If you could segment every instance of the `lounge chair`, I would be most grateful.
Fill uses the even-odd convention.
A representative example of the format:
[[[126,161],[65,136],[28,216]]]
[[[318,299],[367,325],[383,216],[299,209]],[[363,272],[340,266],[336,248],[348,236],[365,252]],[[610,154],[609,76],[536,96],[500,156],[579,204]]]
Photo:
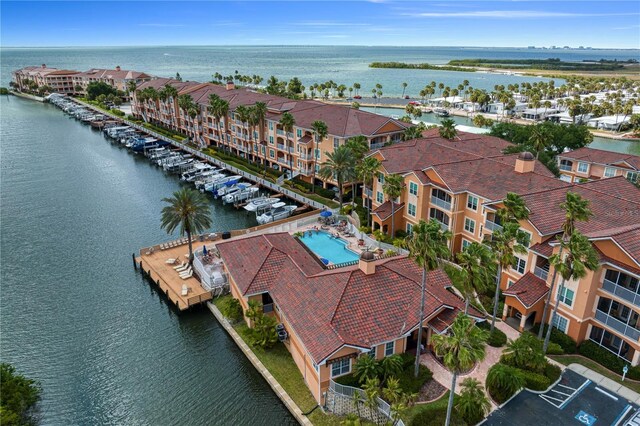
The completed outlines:
[[[177,270],[183,268],[185,268],[188,264],[186,262],[182,262],[180,265],[176,266],[173,267],[173,269]]]
[[[183,267],[179,268],[178,268],[175,270],[179,273],[182,273],[186,271],[190,268],[190,266],[187,262]]]
[[[189,278],[193,275],[193,271],[191,269],[190,272],[188,274],[182,275],[181,273],[180,277],[184,280],[188,279]]]
[[[188,293],[189,287],[185,284],[183,284],[182,287],[181,295],[184,296],[186,296]]]
[[[192,268],[190,267],[188,267],[188,268],[182,271],[178,272],[179,275],[184,275],[189,273],[192,272]]]
[[[178,260],[174,258],[170,258],[166,260],[165,263],[170,264],[175,264],[177,261]]]

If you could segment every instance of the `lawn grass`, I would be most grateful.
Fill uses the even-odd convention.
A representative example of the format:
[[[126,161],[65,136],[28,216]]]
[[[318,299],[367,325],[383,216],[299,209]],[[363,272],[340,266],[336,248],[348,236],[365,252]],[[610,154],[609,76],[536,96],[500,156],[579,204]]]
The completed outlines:
[[[429,411],[437,409],[446,409],[448,405],[449,391],[447,391],[443,396],[436,400],[432,402],[423,404],[416,404],[410,408],[403,417],[404,425],[410,425],[413,418],[419,413],[423,411]]]
[[[317,405],[316,401],[309,390],[298,368],[286,347],[282,343],[278,342],[273,348],[265,350],[252,344],[249,332],[250,330],[245,322],[240,322],[233,325],[235,329],[245,342],[249,346],[256,356],[285,390],[303,412],[307,412]],[[341,424],[342,418],[324,413],[319,408],[312,412],[308,417],[313,424],[319,426],[337,426]],[[213,299],[214,306],[219,307],[233,296],[227,295]]]
[[[581,365],[590,369],[636,392],[640,393],[640,383],[629,380],[622,381],[620,376],[594,361],[584,357],[576,355],[551,355],[548,357],[562,364],[567,365],[574,363]]]

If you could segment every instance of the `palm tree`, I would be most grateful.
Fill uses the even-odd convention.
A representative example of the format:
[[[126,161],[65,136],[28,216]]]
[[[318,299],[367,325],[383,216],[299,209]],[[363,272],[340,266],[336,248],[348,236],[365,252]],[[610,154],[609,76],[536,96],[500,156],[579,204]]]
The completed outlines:
[[[212,222],[207,198],[199,192],[186,188],[174,192],[172,197],[163,199],[168,205],[162,209],[161,226],[170,234],[179,229],[180,235],[186,235],[189,242],[189,264],[191,265],[193,261],[193,254],[191,236],[193,232],[200,233],[204,231],[210,227]]]
[[[265,177],[267,172],[267,159],[268,149],[266,149],[266,141],[264,138],[264,131],[267,109],[266,103],[262,102],[256,102],[252,109],[253,111],[252,117],[252,121],[259,126],[258,133],[259,143],[265,145],[264,162],[264,171]]]
[[[455,127],[455,122],[451,119],[445,119],[441,121],[441,125],[439,131],[440,136],[444,138],[449,140],[453,140],[457,135],[457,131]]]
[[[223,129],[221,128],[220,123],[221,119],[225,116],[225,129],[228,120],[226,118],[229,108],[229,103],[215,94],[209,94],[209,104],[208,108],[209,112],[213,115],[217,122],[218,131],[219,137],[219,143],[226,147],[224,139]]]
[[[599,263],[599,259],[596,251],[587,237],[582,234],[578,231],[574,231],[570,236],[568,240],[564,240],[560,243],[562,248],[567,252],[565,257],[560,253],[551,256],[549,260],[552,265],[562,278],[555,305],[551,315],[549,325],[543,346],[543,352],[546,353],[548,346],[552,327],[556,317],[561,297],[564,293],[566,280],[577,280],[582,278],[587,275],[587,271],[593,271],[597,269]]]
[[[287,147],[290,141],[289,134],[293,132],[296,122],[294,116],[288,112],[284,112],[279,122],[283,129],[285,133],[285,137],[287,142]]]
[[[356,165],[356,171],[358,178],[362,180],[364,189],[363,188],[363,192],[367,192],[366,191],[367,186],[372,186],[374,177],[375,177],[381,165],[381,163],[377,158],[373,157],[365,157],[360,164]],[[367,227],[371,227],[371,221],[370,202],[366,202],[368,211],[367,218]]]
[[[369,150],[369,142],[367,138],[363,135],[359,135],[348,139],[345,144],[352,152],[354,157],[355,165],[357,167],[363,161],[364,157]],[[355,179],[352,183],[352,204],[355,205],[356,188],[356,184]],[[354,178],[358,178],[357,172],[354,174]]]
[[[312,171],[312,193],[316,192],[315,191],[315,185],[316,167],[317,157],[316,152],[317,148],[316,147],[323,139],[327,137],[328,133],[328,128],[326,122],[319,120],[317,120],[311,123],[311,128],[314,133],[314,142],[315,142],[312,146],[313,168]]]
[[[565,212],[565,218],[562,227],[563,233],[561,237],[562,241],[568,241],[575,229],[575,222],[580,221],[587,222],[592,214],[589,208],[589,201],[584,199],[579,194],[568,191],[565,197],[565,202],[559,205]],[[551,297],[554,291],[558,271],[554,269],[554,271],[545,303],[542,319],[543,324],[547,317],[548,307],[551,302]],[[542,324],[538,333],[538,338],[542,340],[543,328]],[[547,338],[545,338],[544,352],[546,353],[548,342]],[[558,255],[562,257],[563,246],[561,245]]]
[[[402,84],[403,91],[402,92],[402,98],[404,98],[406,87],[407,89],[408,83],[404,82]]]
[[[491,407],[491,405],[480,382],[476,379],[468,377],[461,384],[462,390],[455,406],[456,410],[468,424],[476,424],[482,420],[487,414]]]
[[[131,96],[136,91],[137,85],[136,81],[134,80],[129,80],[126,84],[127,91]],[[76,91],[80,92],[81,90],[82,92],[82,88],[80,85],[80,90],[78,90],[78,86],[76,86]]]
[[[469,369],[477,362],[484,360],[486,353],[486,341],[488,337],[488,333],[476,326],[473,320],[465,314],[460,313],[456,318],[450,327],[448,335],[441,335],[437,334],[432,337],[432,343],[436,356],[443,359],[443,363],[452,372],[452,380],[446,419],[445,426],[449,426],[451,418],[451,410],[453,406],[453,402],[457,377],[459,373]]]
[[[475,242],[473,242],[456,255],[457,264],[460,268],[453,268],[449,271],[452,276],[452,281],[457,282],[461,287],[461,291],[465,299],[465,314],[467,314],[471,298],[475,298],[477,293],[490,288],[495,278],[496,270],[496,265],[491,251],[486,245]]]
[[[235,110],[235,117],[242,122],[242,126],[243,128],[241,133],[244,133],[244,126],[247,126],[246,131],[246,137],[244,134],[243,137],[247,143],[251,140],[250,129],[251,122],[252,120],[253,112],[252,108],[245,105],[238,105]]]
[[[344,144],[335,149],[333,153],[327,153],[327,161],[323,163],[319,172],[320,176],[326,181],[333,179],[337,182],[339,198],[340,210],[342,210],[343,205],[342,201],[343,195],[343,186],[346,182],[355,178],[355,159],[352,150]]]
[[[422,335],[427,277],[428,272],[440,268],[441,260],[450,258],[450,252],[448,246],[448,241],[452,235],[450,231],[443,231],[439,223],[434,218],[428,222],[422,220],[413,227],[413,231],[405,240],[405,246],[409,251],[409,255],[422,269],[421,292],[421,300],[420,309],[418,317],[418,327],[416,355],[414,372],[414,376],[418,378],[420,359],[420,351],[422,339]]]
[[[542,125],[533,125],[528,141],[533,149],[536,153],[536,159],[538,159],[540,152],[545,150],[549,145],[551,141],[551,136],[547,130],[547,128]]]
[[[497,265],[493,312],[491,327],[491,333],[494,330],[496,321],[502,271],[510,267],[515,260],[515,254],[525,254],[529,243],[529,236],[525,232],[521,231],[518,221],[528,218],[528,210],[522,197],[514,193],[508,193],[503,202],[504,207],[498,210],[496,214],[503,222],[502,229],[494,230],[489,244],[494,254]]]
[[[390,201],[391,207],[391,237],[395,239],[395,225],[394,221],[395,207],[395,199],[401,196],[404,186],[404,179],[401,175],[397,174],[392,174],[387,176],[386,177],[383,186],[383,192],[387,195],[387,199]]]

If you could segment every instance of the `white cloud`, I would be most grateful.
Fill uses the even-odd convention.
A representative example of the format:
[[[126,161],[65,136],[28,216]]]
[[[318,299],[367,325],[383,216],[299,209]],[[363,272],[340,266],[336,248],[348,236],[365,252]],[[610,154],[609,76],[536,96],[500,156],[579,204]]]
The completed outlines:
[[[495,10],[491,11],[478,11],[456,12],[424,12],[404,13],[400,14],[404,16],[421,17],[433,17],[456,18],[500,18],[504,19],[531,18],[559,18],[578,17],[617,16],[628,16],[628,13],[583,13],[561,12],[543,11],[521,10]]]

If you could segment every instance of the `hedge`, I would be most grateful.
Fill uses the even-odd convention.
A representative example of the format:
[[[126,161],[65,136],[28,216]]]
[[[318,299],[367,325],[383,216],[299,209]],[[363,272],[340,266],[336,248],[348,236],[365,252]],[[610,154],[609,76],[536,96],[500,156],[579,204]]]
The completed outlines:
[[[545,390],[550,386],[551,382],[549,378],[543,375],[530,371],[523,370],[519,370],[522,372],[525,380],[525,388],[535,391],[541,391]]]
[[[495,329],[491,332],[490,333],[487,342],[490,346],[495,347],[501,347],[505,345],[507,341],[507,337],[505,333],[500,330],[496,328],[493,328]]]
[[[428,407],[423,409],[414,416],[410,421],[409,426],[440,426],[444,425],[446,420],[447,406],[442,407],[440,406]],[[463,426],[467,423],[456,413],[455,409],[452,409],[450,426]]]
[[[315,185],[315,193],[325,198],[332,200],[336,197],[336,193],[332,190],[326,189],[319,185]],[[296,177],[290,181],[297,186],[303,187],[307,192],[311,192],[312,188],[312,184]]]
[[[618,357],[604,348],[589,340],[585,340],[579,347],[579,353],[584,356],[600,364],[618,374],[622,375],[623,369],[625,365],[629,364],[629,362],[623,359]],[[640,366],[633,367],[629,366],[627,377],[634,380],[640,380]]]
[[[562,372],[561,368],[556,365],[549,363],[545,366],[544,372],[543,370],[543,375],[549,379],[551,383],[555,383],[559,378]]]
[[[561,347],[565,354],[572,354],[577,352],[577,345],[576,341],[569,336],[562,332],[556,328],[552,328],[550,339],[550,342],[557,343]],[[538,322],[531,330],[532,333],[537,335],[540,325]],[[547,331],[548,326],[546,323],[545,326],[543,336],[545,336]]]

